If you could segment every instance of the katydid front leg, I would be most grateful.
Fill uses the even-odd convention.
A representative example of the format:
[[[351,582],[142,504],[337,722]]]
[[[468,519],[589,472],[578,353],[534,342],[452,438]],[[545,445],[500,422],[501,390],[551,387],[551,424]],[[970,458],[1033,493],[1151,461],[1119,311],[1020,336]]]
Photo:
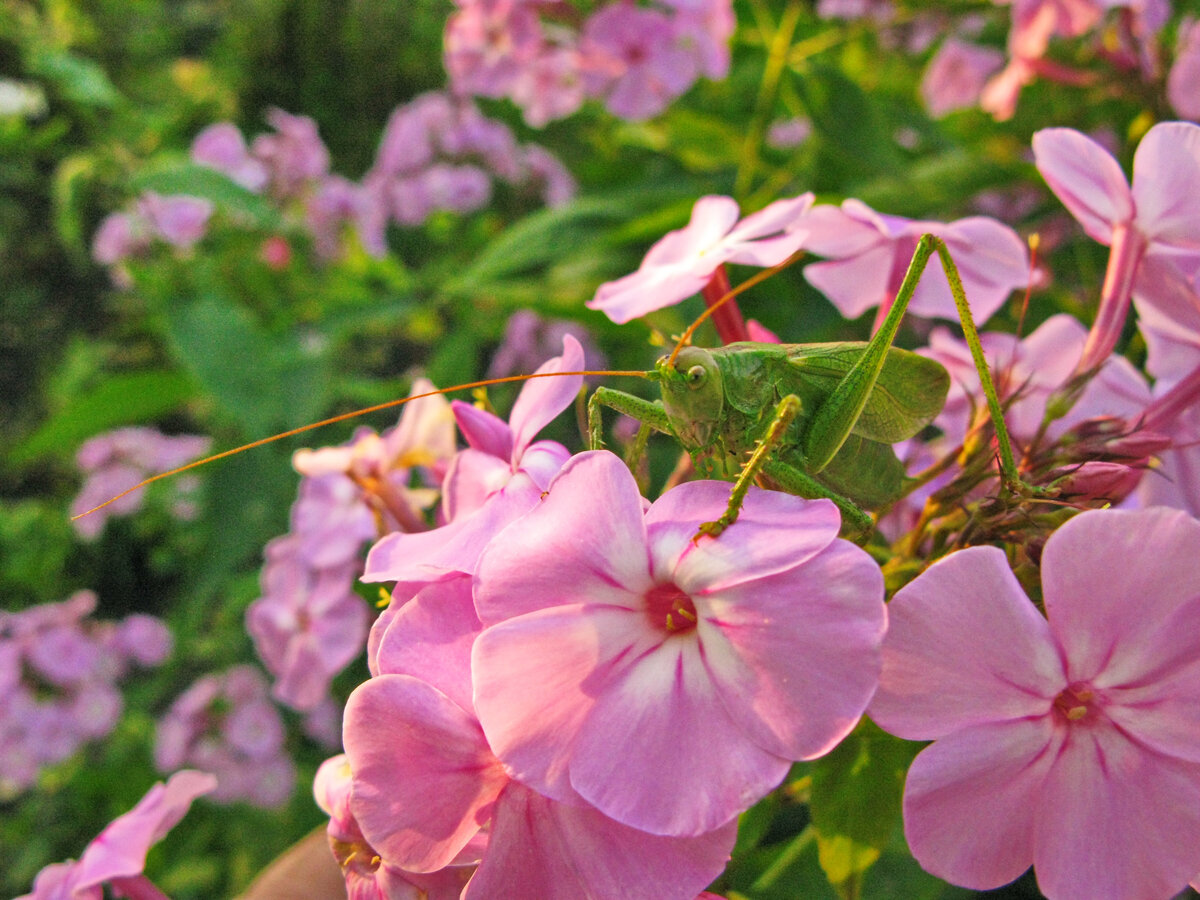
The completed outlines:
[[[646,427],[674,436],[666,413],[660,403],[648,401],[631,394],[601,386],[592,395],[588,402],[589,449],[601,449],[603,445],[601,407],[606,406],[636,420]]]
[[[957,268],[943,240],[926,233],[920,238],[907,272],[888,315],[860,358],[816,412],[805,438],[805,453],[813,472],[819,472],[829,464],[844,443],[861,414],[875,386],[904,314],[930,257],[936,251],[944,269],[981,382],[996,433],[1003,485],[1010,491],[1021,494],[1035,493],[1035,489],[1023,483],[1017,470],[1001,406],[985,358]]]

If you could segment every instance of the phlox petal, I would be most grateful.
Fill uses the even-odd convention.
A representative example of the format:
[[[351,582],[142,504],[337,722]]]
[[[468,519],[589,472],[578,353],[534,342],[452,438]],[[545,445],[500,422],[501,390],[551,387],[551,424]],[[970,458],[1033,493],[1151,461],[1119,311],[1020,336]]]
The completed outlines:
[[[691,263],[721,242],[739,220],[739,209],[735,200],[725,196],[709,195],[696,200],[688,225],[682,229],[669,233],[652,247],[644,259],[642,267],[663,266],[675,263]]]
[[[1045,180],[1060,200],[1094,240],[1106,245],[1111,242],[1113,224],[1132,222],[1135,213],[1133,197],[1124,174],[1116,160],[1099,144],[1079,132],[1065,128],[1050,128],[1035,132],[1032,142],[1036,165]]]
[[[736,825],[732,824],[694,839],[653,836],[613,821],[593,809],[556,803],[516,783],[510,783],[497,802],[488,853],[464,894],[464,900],[484,900],[499,897],[536,897],[542,900],[597,900],[618,897],[635,900],[689,900],[723,870],[736,834]]]
[[[1101,691],[1105,699],[1105,714],[1123,731],[1159,752],[1200,763],[1200,598],[1199,594],[1182,605],[1176,613],[1158,622],[1156,628],[1129,653],[1119,653],[1092,684]]]
[[[632,827],[658,834],[694,837],[726,824],[780,783],[790,766],[789,761],[757,746],[725,712],[704,664],[702,646],[688,635],[665,641],[646,654],[630,655],[631,663],[614,676],[587,715],[570,759],[570,782],[579,794],[609,816]]]
[[[1002,305],[1012,291],[1027,285],[1030,273],[1027,246],[1012,228],[988,217],[976,216],[962,219],[935,229],[945,241],[959,271],[972,313],[978,324],[991,317]],[[911,307],[916,314],[954,318],[957,314],[944,272],[931,282],[937,285],[939,293],[944,289],[946,293],[932,312],[922,312],[915,295]],[[922,287],[928,279],[921,279]]]
[[[1046,543],[1042,564],[1042,579],[1049,624],[1070,662],[1068,677],[1070,681],[1090,681],[1110,669],[1118,670],[1141,659],[1148,641],[1163,621],[1175,615],[1180,605],[1200,594],[1200,523],[1180,511],[1156,508],[1141,511],[1113,510],[1094,511],[1075,517],[1059,528]]]
[[[491,752],[475,718],[429,684],[405,675],[380,675],[359,686],[348,700],[345,713],[344,746],[355,778],[350,807],[366,839],[391,866],[418,872],[432,872],[447,865],[478,831],[484,812],[507,782],[507,776]]]
[[[441,527],[429,531],[412,533],[394,532],[381,539],[369,551],[362,580],[367,583],[393,581],[408,583],[425,583],[443,580],[456,574],[473,572],[486,545],[501,529],[533,508],[542,492],[529,477],[518,472],[502,490],[492,496],[478,509]]]
[[[640,594],[650,583],[641,497],[632,475],[616,456],[603,450],[578,454],[566,464],[536,507],[509,533],[498,534],[480,558],[476,591],[476,608],[485,625],[547,607],[579,603],[628,605],[630,593]]]
[[[1024,593],[1009,568],[1003,551],[989,547],[974,547],[944,557],[898,593],[888,607],[890,623],[883,647],[883,671],[868,713],[885,730],[909,740],[936,739],[973,724],[1045,714],[1056,696],[1067,684],[1048,625]]]
[[[476,450],[509,462],[513,452],[514,439],[510,425],[494,414],[459,400],[451,401],[451,407],[457,424],[469,446]]]
[[[809,264],[804,271],[805,279],[831,301],[846,319],[856,318],[881,302],[887,294],[895,255],[893,247],[884,242],[852,257]]]
[[[807,233],[805,245],[812,253],[833,259],[841,259],[862,254],[875,244],[882,242],[881,228],[876,225],[877,214],[859,201],[848,199],[841,206],[819,205],[809,211],[804,217],[804,228]]]
[[[513,434],[512,462],[515,470],[518,466],[523,452],[546,425],[572,404],[582,385],[582,375],[565,375],[560,377],[536,378],[526,382],[514,404],[510,417],[510,424]],[[563,354],[549,360],[536,370],[536,375],[563,372],[578,372],[584,368],[584,355],[581,343],[573,336],[567,333],[563,338]]]
[[[426,587],[398,610],[379,643],[376,658],[377,674],[404,674],[419,678],[440,690],[465,710],[473,710],[470,668],[471,647],[481,627],[474,610],[470,577],[462,576]]]
[[[704,661],[729,716],[763,749],[787,759],[810,759],[828,752],[856,725],[877,687],[880,665],[880,646],[886,626],[882,572],[866,552],[841,540],[795,570],[728,589],[697,601],[698,614],[711,627],[702,633]]]
[[[1117,730],[1101,724],[1094,728],[1074,728],[1034,802],[1037,840],[1034,861],[1039,886],[1051,900],[1126,900],[1130,898],[1165,898],[1175,895],[1200,868],[1200,765],[1166,757],[1147,750]]]
[[[673,580],[684,592],[713,591],[797,567],[830,545],[837,537],[841,518],[834,504],[827,500],[807,500],[785,493],[751,487],[736,521],[716,539],[705,537],[693,543],[699,524],[718,519],[727,508],[732,487],[727,483],[706,480],[685,483],[669,491],[652,505],[645,518],[654,574],[657,581]]]
[[[636,659],[649,648],[640,611],[560,606],[514,618],[483,631],[472,648],[472,672],[475,708],[491,748],[518,780],[553,798],[569,802],[576,798],[570,785],[567,766],[574,751],[575,738],[601,693],[605,691],[625,657]]]
[[[1019,877],[1034,860],[1035,831],[1028,812],[1041,794],[1057,745],[1049,717],[975,726],[946,736],[923,750],[914,760],[907,777],[904,800],[905,835],[912,853],[925,870],[955,884],[979,890],[995,888]],[[1113,853],[1112,845],[1104,844],[1105,852]]]
[[[447,523],[452,523],[475,512],[483,506],[487,499],[505,487],[513,476],[513,471],[508,454],[501,457],[473,446],[462,450],[454,456],[447,470],[442,486],[442,511]]]
[[[726,240],[729,262],[762,267],[774,266],[782,262],[802,247],[808,234],[803,224],[803,218],[813,204],[814,195],[810,192],[793,198],[779,200],[748,216],[731,231]]]
[[[1168,122],[1154,125],[1141,141],[1135,154],[1132,192],[1136,202],[1138,228],[1151,241],[1176,247],[1200,255],[1200,126],[1183,122]]]
[[[217,785],[217,779],[211,774],[190,770],[174,773],[167,782],[154,785],[133,809],[114,820],[88,846],[75,867],[75,880],[72,885],[76,891],[117,878],[139,875],[144,869],[146,855],[150,847],[162,839],[187,812],[194,799],[213,790]]]

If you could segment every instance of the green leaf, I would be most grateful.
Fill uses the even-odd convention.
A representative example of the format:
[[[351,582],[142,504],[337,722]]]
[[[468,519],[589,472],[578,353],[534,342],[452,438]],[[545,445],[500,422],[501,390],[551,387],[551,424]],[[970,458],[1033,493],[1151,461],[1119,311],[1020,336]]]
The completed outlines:
[[[239,422],[247,435],[262,437],[280,429],[296,427],[318,418],[328,396],[328,351],[308,348],[294,335],[272,335],[261,329],[244,309],[211,296],[189,303],[180,302],[169,311],[169,332],[180,362],[192,371],[199,383],[227,413]]]
[[[64,50],[42,47],[35,53],[30,65],[31,73],[52,83],[67,100],[81,105],[106,108],[113,107],[121,97],[101,66],[92,60],[81,57]]]
[[[280,225],[279,212],[263,197],[248,190],[214,169],[194,164],[175,164],[170,167],[146,172],[132,179],[131,186],[136,192],[151,191],[167,195],[187,195],[210,200],[225,213],[247,217],[258,227],[274,228]]]
[[[859,897],[863,874],[873,865],[890,841],[901,820],[901,801],[905,774],[920,745],[892,737],[864,718],[859,726],[833,751],[813,764],[810,809],[817,837],[819,862],[829,880],[843,897]]]
[[[74,398],[11,454],[10,461],[21,464],[52,453],[70,454],[87,438],[115,427],[151,421],[178,408],[194,395],[194,385],[183,373],[164,371],[150,371],[109,376],[93,389]]]

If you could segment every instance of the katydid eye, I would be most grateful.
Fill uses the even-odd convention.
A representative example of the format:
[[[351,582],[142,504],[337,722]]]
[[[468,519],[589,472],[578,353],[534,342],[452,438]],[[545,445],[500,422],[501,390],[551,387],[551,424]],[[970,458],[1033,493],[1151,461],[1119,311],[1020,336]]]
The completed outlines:
[[[693,388],[698,387],[702,384],[706,377],[707,373],[706,369],[700,365],[694,365],[687,370],[686,377],[688,384]]]

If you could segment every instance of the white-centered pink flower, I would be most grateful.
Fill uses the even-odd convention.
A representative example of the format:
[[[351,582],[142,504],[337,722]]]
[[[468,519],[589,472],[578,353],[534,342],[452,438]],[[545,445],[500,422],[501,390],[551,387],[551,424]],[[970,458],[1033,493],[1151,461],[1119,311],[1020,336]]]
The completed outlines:
[[[1000,222],[983,216],[969,217],[946,224],[881,214],[856,199],[848,199],[839,206],[818,206],[806,215],[797,227],[807,232],[804,248],[828,260],[805,266],[805,278],[828,298],[846,318],[856,318],[872,307],[879,307],[878,322],[886,316],[902,283],[921,235],[928,232],[944,240],[961,276],[966,296],[977,325],[986,322],[1015,289],[1026,287],[1030,273],[1027,249],[1014,230]],[[920,317],[959,318],[949,284],[938,260],[931,257],[912,297],[907,311]]]
[[[726,262],[763,267],[780,264],[803,246],[807,232],[803,226],[804,216],[813,204],[813,194],[807,193],[794,198],[777,201],[739,221],[739,210],[733,198],[706,195],[696,202],[688,226],[665,236],[650,249],[638,270],[620,279],[601,285],[587,307],[604,311],[614,322],[624,323],[653,311],[675,304],[697,293],[707,284],[718,267]]]
[[[1142,511],[1089,511],[1069,521],[1049,538],[1040,563],[1046,617],[1029,601],[999,548],[974,547],[946,556],[898,593],[889,606],[890,626],[883,650],[883,674],[869,713],[883,728],[903,738],[935,742],[918,755],[908,774],[904,799],[905,833],[914,855],[926,870],[958,885],[987,890],[1013,880],[1033,864],[1041,890],[1052,900],[1167,900],[1200,871],[1200,567],[1200,523],[1181,512],[1159,508]]]
[[[539,505],[491,542],[480,559],[473,594],[485,629],[472,648],[474,703],[490,746],[515,778],[550,797],[567,802],[577,794],[615,820],[658,835],[701,835],[730,821],[777,785],[793,761],[827,753],[852,729],[875,688],[877,651],[885,625],[881,572],[865,551],[837,537],[841,518],[832,503],[752,488],[736,522],[717,539],[693,540],[699,525],[722,515],[731,493],[729,484],[706,480],[680,485],[646,509],[630,472],[614,455],[601,451],[577,455],[563,469]]]

